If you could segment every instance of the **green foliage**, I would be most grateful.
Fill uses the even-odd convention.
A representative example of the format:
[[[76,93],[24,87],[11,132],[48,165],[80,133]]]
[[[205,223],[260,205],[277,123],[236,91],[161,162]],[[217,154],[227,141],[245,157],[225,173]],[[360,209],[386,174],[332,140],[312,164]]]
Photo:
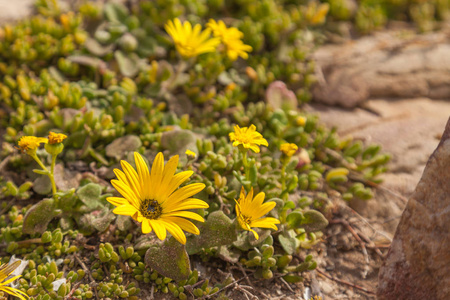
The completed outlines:
[[[329,194],[341,195],[343,199],[370,199],[373,190],[365,182],[377,182],[377,175],[385,171],[389,157],[376,145],[365,146],[361,141],[339,139],[335,131],[321,125],[317,117],[303,112],[301,104],[310,100],[310,88],[314,81],[314,64],[309,55],[322,37],[317,28],[329,6],[275,0],[253,1],[140,1],[127,6],[94,2],[83,3],[76,12],[64,12],[55,0],[39,0],[37,6],[40,14],[13,26],[5,24],[0,31],[0,125],[5,131],[0,158],[10,157],[3,167],[19,174],[28,181],[19,183],[8,178],[0,181],[1,209],[6,212],[0,217],[0,240],[8,244],[6,252],[30,261],[19,283],[20,289],[39,299],[63,299],[70,294],[77,299],[106,298],[140,299],[140,286],[155,286],[155,292],[168,293],[179,299],[212,295],[235,280],[231,277],[213,285],[205,275],[190,269],[190,258],[208,260],[213,257],[254,270],[254,277],[265,279],[281,276],[289,283],[303,280],[302,273],[316,268],[316,262],[308,254],[302,262],[295,255],[320,243],[330,205]],[[209,203],[209,209],[197,211],[207,221],[195,224],[200,230],[200,235],[188,235],[186,248],[170,238],[161,245],[153,233],[143,236],[135,218],[114,215],[106,199],[112,191],[107,183],[113,177],[120,160],[132,161],[133,151],[141,153],[150,163],[158,151],[180,156],[179,171],[193,170],[191,181],[205,183],[206,189],[195,196]],[[226,23],[244,32],[243,42],[254,47],[247,60],[240,59],[233,62],[220,51],[185,60],[181,60],[163,27],[170,18],[178,17],[203,25],[211,18],[218,20],[227,14]],[[67,134],[59,160],[74,182],[73,188],[62,188],[51,198],[42,198],[50,193],[51,186],[43,182],[48,171],[30,172],[36,165],[11,147],[24,135],[46,136],[50,130]],[[273,201],[277,206],[267,215],[280,220],[277,231],[255,228],[260,238],[240,229],[236,220],[235,201],[242,186],[265,193],[265,202]],[[251,153],[245,166],[241,153],[230,144],[229,135],[235,125],[246,126],[253,124],[270,143],[258,153]],[[360,27],[367,31],[383,24],[383,7],[364,0],[366,9],[353,13],[337,1],[329,1],[332,17],[342,21],[359,17]],[[280,151],[280,144],[295,143],[300,150],[287,160]],[[30,199],[30,202],[10,207],[9,199]],[[44,152],[38,149],[37,155],[46,164],[50,163]],[[58,279],[66,279],[57,290],[53,290],[53,282]],[[427,9],[414,12],[419,18],[430,13]],[[185,156],[186,149],[197,153],[195,158]]]

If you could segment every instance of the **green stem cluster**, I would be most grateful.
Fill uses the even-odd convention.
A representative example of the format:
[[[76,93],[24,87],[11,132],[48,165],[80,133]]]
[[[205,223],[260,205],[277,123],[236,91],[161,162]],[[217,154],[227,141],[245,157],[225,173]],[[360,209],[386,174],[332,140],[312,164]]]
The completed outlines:
[[[54,168],[56,160],[56,155],[52,155],[52,156],[51,170],[49,172],[47,168],[35,153],[34,154],[30,154],[30,155],[38,164],[42,169],[45,172],[40,174],[44,174],[48,176],[51,182],[52,188],[52,192],[53,196],[55,196],[57,192],[56,186],[54,178]]]

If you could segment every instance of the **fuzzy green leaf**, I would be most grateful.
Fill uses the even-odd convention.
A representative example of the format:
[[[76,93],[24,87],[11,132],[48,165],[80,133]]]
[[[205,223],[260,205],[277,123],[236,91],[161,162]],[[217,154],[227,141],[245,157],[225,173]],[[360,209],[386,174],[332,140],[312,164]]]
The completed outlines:
[[[328,220],[318,211],[314,210],[310,210],[303,213],[304,218],[301,222],[300,227],[305,229],[306,232],[312,232],[319,231],[323,229],[328,225]]]
[[[188,240],[186,246],[189,254],[193,254],[198,253],[201,249],[215,247],[223,245],[228,245],[232,243],[237,240],[237,235],[234,223],[221,211],[216,211],[208,215],[205,223],[199,225],[198,227],[201,233],[200,235],[196,236],[193,235],[188,237]]]
[[[94,183],[90,183],[80,188],[76,192],[79,198],[88,208],[92,210],[97,208],[102,205],[100,201],[100,197],[102,189],[100,185]]]
[[[23,233],[30,234],[38,233],[42,233],[46,230],[49,223],[56,215],[55,210],[56,209],[54,201],[52,198],[48,198],[42,200],[31,207],[27,212],[24,218],[23,225]]]
[[[189,256],[184,245],[181,244],[172,237],[170,239],[165,241],[161,247],[155,245],[147,250],[145,257],[145,263],[160,274],[176,281],[187,280],[191,272],[190,265]]]

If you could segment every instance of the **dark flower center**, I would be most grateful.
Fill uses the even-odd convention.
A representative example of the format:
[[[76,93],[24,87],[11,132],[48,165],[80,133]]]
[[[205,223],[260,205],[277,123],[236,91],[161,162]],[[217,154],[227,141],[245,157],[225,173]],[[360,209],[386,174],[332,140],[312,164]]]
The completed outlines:
[[[155,219],[159,218],[162,213],[162,208],[158,202],[158,201],[151,199],[146,199],[142,201],[140,212],[141,210],[142,215],[148,219]]]

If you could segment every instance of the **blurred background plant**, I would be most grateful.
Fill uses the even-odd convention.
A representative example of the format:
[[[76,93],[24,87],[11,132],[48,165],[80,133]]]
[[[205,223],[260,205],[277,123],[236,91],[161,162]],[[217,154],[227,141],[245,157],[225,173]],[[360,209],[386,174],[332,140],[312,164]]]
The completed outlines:
[[[443,21],[449,20],[450,14],[450,0],[347,0],[321,0],[321,2],[329,4],[329,18],[327,28],[338,27],[336,23],[351,22],[356,30],[362,34],[366,34],[378,29],[381,29],[392,21],[412,22],[420,32],[424,32],[431,31],[439,28]]]

